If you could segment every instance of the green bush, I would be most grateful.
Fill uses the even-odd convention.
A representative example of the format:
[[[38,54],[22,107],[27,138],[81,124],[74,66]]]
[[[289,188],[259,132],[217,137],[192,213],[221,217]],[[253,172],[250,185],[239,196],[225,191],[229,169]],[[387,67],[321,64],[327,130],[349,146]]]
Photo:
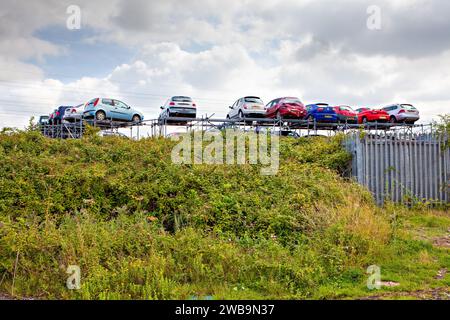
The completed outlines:
[[[15,294],[46,298],[125,299],[174,299],[210,295],[219,298],[302,298],[314,296],[318,286],[336,278],[360,280],[359,272],[343,272],[348,269],[361,271],[391,238],[389,218],[375,207],[368,191],[356,184],[341,178],[339,173],[347,168],[350,157],[341,147],[341,138],[281,139],[280,171],[274,176],[262,176],[258,165],[174,165],[170,157],[174,142],[160,138],[135,141],[112,137],[100,138],[93,133],[80,140],[50,140],[31,130],[26,132],[4,132],[0,134],[0,269],[0,291],[9,292],[14,278]],[[80,265],[82,272],[82,290],[70,291],[65,288],[67,265]]]

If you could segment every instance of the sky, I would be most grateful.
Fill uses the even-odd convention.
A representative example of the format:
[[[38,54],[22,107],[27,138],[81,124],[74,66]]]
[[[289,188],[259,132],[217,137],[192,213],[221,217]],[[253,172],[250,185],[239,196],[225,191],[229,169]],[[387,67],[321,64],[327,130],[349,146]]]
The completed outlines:
[[[242,96],[251,95],[259,96],[266,102],[281,96],[297,96],[305,103],[327,102],[333,105],[345,104],[354,107],[381,107],[391,103],[412,103],[421,111],[421,123],[428,123],[440,114],[450,113],[450,1],[444,0],[258,0],[182,0],[149,1],[145,0],[1,0],[0,8],[0,127],[25,127],[31,117],[48,114],[59,105],[78,105],[96,97],[107,97],[119,99],[139,110],[149,119],[157,118],[161,105],[172,95],[187,95],[193,97],[198,106],[198,114],[225,117],[229,106]],[[73,11],[67,11],[73,4],[80,9],[80,27],[73,30],[66,23],[73,21]]]

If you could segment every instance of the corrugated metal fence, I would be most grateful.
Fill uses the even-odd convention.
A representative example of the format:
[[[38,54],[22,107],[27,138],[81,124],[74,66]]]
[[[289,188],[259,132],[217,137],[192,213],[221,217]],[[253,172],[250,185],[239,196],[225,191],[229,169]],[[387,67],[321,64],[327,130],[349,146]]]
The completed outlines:
[[[387,133],[352,133],[346,141],[346,147],[353,154],[352,169],[352,174],[358,182],[366,186],[373,194],[378,204],[382,204],[387,199],[400,203],[410,204],[414,201],[429,201],[437,203],[448,203],[450,187],[450,150],[444,147],[447,137],[430,133],[407,133],[403,132]]]

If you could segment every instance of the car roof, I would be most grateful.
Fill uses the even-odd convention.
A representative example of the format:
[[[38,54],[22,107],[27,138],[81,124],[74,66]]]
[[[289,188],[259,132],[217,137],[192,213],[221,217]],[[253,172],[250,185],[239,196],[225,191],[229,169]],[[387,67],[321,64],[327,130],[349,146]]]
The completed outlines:
[[[315,103],[307,105],[310,106],[320,106],[324,105],[329,106],[329,104],[325,103]]]
[[[256,96],[246,96],[242,98],[244,98],[244,99],[248,98],[261,99],[260,97]]]

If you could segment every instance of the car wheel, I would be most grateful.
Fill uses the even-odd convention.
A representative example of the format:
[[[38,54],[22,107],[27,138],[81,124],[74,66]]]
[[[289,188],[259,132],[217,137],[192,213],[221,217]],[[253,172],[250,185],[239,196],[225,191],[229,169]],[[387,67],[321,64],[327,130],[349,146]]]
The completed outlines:
[[[136,123],[140,123],[141,121],[141,117],[138,115],[134,115],[132,119],[133,122]]]
[[[393,124],[397,122],[395,117],[393,116],[391,116],[390,119],[390,123]]]
[[[307,121],[310,122],[314,122],[314,118],[311,114],[309,117],[308,115]]]
[[[241,120],[245,118],[243,113],[242,110],[239,110],[239,111],[238,115]]]
[[[104,111],[97,111],[97,113],[95,115],[96,120],[101,121],[105,120],[106,119],[106,115]]]
[[[369,123],[368,122],[368,121],[367,117],[363,117],[362,119],[362,123],[365,124]]]

